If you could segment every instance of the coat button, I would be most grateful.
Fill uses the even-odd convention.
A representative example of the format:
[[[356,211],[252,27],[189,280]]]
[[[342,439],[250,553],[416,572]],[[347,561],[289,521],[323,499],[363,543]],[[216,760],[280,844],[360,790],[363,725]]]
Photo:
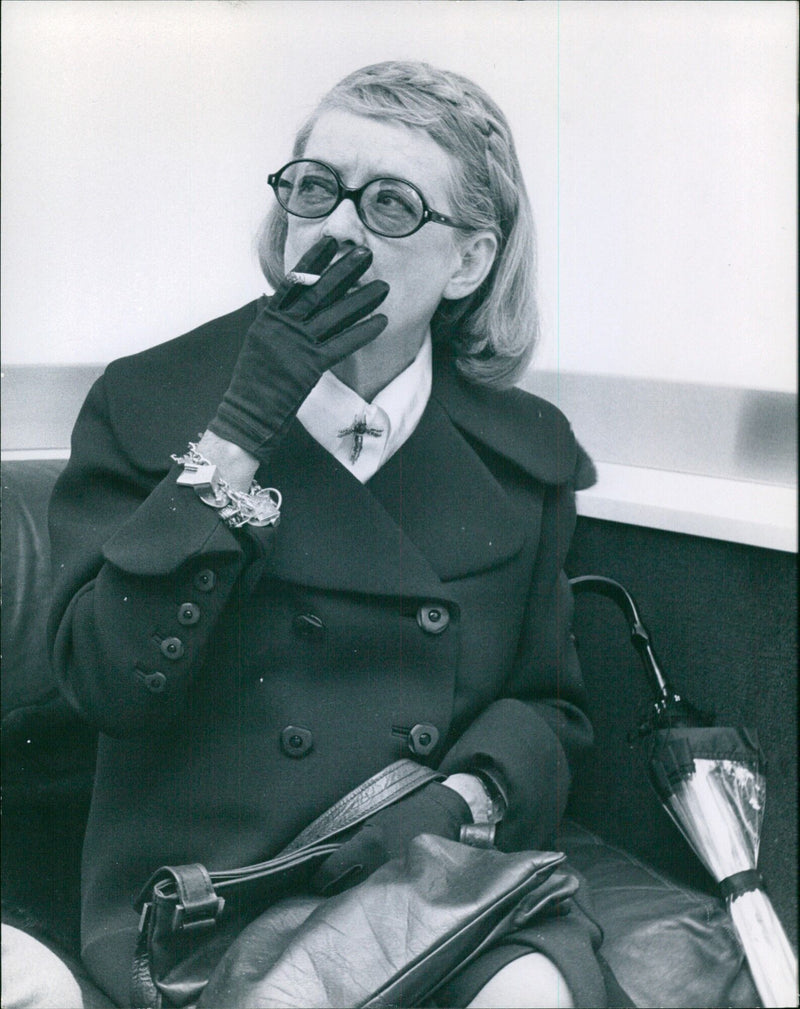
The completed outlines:
[[[160,642],[160,649],[164,656],[171,660],[178,660],[184,655],[184,646],[182,641],[176,637],[167,637]]]
[[[196,624],[200,619],[200,610],[198,606],[190,602],[180,604],[177,617],[179,623],[185,626],[190,626]]]
[[[319,638],[323,636],[325,628],[323,621],[316,614],[297,614],[293,619],[293,627],[295,632],[300,636],[310,638]]]
[[[409,732],[408,746],[412,753],[419,756],[426,756],[434,750],[438,743],[440,735],[438,729],[434,725],[427,723],[418,723]]]
[[[146,673],[142,670],[137,668],[135,672],[137,678],[147,689],[153,693],[162,693],[166,689],[167,683],[167,678],[163,673],[156,671],[150,673]]]
[[[201,592],[208,592],[212,591],[216,583],[216,574],[210,569],[202,569],[196,573],[193,579],[194,587]]]
[[[313,747],[313,734],[306,728],[290,725],[282,730],[280,739],[283,752],[288,756],[294,758],[299,758],[303,757],[310,752]]]
[[[427,603],[421,606],[417,612],[417,624],[427,633],[438,635],[444,632],[449,624],[450,618],[449,612],[443,605]]]
[[[162,673],[158,671],[148,674],[144,677],[144,682],[147,689],[154,693],[162,693],[165,689],[167,681],[166,676]]]

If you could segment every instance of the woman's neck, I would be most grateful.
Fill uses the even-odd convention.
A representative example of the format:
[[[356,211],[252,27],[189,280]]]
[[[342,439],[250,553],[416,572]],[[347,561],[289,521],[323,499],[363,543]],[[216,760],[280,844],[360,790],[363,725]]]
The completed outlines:
[[[371,402],[377,394],[410,365],[417,355],[427,335],[427,330],[417,339],[413,340],[384,342],[382,334],[372,343],[355,352],[332,369],[334,375],[367,402]]]

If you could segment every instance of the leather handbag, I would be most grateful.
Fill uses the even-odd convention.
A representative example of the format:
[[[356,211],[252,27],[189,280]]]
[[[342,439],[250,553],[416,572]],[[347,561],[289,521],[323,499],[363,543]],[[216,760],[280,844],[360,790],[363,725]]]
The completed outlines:
[[[475,847],[424,834],[411,841],[405,858],[388,862],[355,887],[328,899],[302,892],[310,870],[340,846],[341,835],[384,807],[443,775],[405,759],[378,773],[323,813],[274,859],[240,869],[210,872],[200,864],[161,868],[151,876],[134,904],[141,913],[139,938],[133,968],[130,1004],[139,1008],[204,1007],[211,1009],[269,1007],[417,1005],[498,937],[549,911],[577,890],[577,880],[568,873],[554,871],[566,856],[552,852],[502,853],[492,848]]]

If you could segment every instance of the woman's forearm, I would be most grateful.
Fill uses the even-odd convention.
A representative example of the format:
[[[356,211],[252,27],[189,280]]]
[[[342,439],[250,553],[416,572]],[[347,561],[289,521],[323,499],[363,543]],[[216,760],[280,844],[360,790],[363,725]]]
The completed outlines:
[[[122,737],[161,728],[181,713],[186,691],[202,661],[208,644],[239,576],[252,558],[243,541],[220,522],[214,510],[200,502],[190,489],[175,485],[176,467],[132,513],[119,497],[119,529],[99,544],[92,541],[92,527],[63,524],[72,530],[71,543],[60,542],[54,556],[59,559],[52,638],[53,665],[63,690],[81,714],[108,735]],[[53,505],[61,516],[72,506],[57,493]],[[106,511],[113,509],[114,489],[108,485],[103,496]],[[86,580],[90,557],[97,574]]]
[[[197,446],[199,452],[212,463],[217,466],[221,476],[234,490],[248,492],[260,462],[250,453],[236,444],[220,437],[210,430],[206,430]]]
[[[491,803],[484,786],[479,778],[469,773],[456,773],[447,777],[441,784],[457,792],[469,805],[474,823],[487,822],[491,811]]]

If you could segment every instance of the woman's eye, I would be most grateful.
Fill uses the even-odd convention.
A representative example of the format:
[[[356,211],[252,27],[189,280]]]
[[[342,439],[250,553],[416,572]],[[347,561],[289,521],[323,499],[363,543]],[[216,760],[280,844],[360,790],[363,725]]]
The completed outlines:
[[[380,214],[382,218],[387,220],[408,222],[415,221],[419,214],[419,209],[408,194],[396,187],[385,186],[371,194],[370,202],[374,212]]]
[[[383,191],[378,194],[377,201],[378,205],[391,209],[407,211],[411,210],[409,203],[398,193],[390,191]]]
[[[335,186],[332,186],[330,182],[324,179],[311,177],[304,177],[296,187],[297,193],[305,198],[329,198],[335,191]]]

